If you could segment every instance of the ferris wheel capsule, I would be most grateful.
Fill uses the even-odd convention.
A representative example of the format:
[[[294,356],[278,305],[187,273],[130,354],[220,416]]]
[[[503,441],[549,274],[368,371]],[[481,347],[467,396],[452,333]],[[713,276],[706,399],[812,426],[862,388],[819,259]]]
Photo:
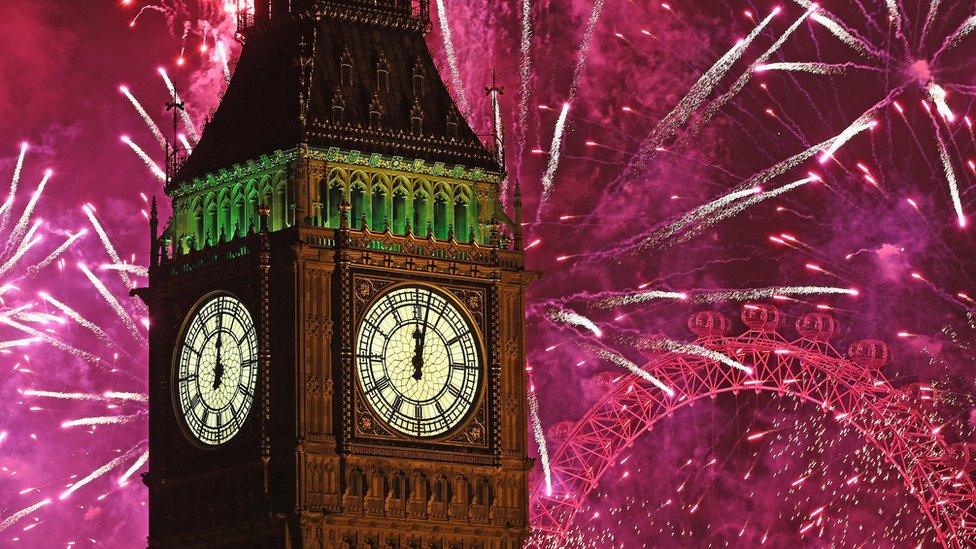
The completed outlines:
[[[743,322],[749,329],[767,332],[774,332],[779,325],[781,316],[778,308],[771,304],[755,303],[750,303],[743,306],[741,317]]]
[[[796,322],[795,327],[797,332],[802,338],[818,342],[824,342],[828,341],[836,334],[837,328],[837,323],[834,317],[828,313],[818,312],[813,312],[802,315]]]
[[[889,348],[885,342],[874,339],[865,339],[854,342],[849,348],[848,353],[849,358],[856,364],[865,368],[876,370],[881,368],[890,358]]]
[[[700,337],[720,337],[726,335],[729,329],[729,319],[721,313],[716,311],[699,311],[690,316],[687,323],[690,330]]]

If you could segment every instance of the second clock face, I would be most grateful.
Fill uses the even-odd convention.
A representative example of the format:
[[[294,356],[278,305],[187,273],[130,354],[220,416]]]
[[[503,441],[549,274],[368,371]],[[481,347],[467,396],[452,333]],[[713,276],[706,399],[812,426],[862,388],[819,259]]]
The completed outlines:
[[[476,333],[468,317],[444,295],[426,286],[407,286],[396,288],[379,297],[366,312],[358,330],[356,356],[358,374],[361,390],[372,409],[389,425],[403,434],[418,437],[434,437],[448,432],[461,422],[475,404],[482,376],[482,366]]]

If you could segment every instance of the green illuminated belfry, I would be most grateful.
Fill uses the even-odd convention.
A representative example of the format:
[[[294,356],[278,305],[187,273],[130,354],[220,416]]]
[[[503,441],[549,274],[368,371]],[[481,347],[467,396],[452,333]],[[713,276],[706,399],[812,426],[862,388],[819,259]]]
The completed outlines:
[[[490,243],[501,167],[458,111],[429,54],[424,36],[429,26],[427,0],[272,0],[240,14],[240,37],[246,41],[231,84],[191,155],[179,166],[166,190],[172,198],[174,211],[167,234],[177,256],[254,232],[259,228],[259,206],[269,207],[268,229],[275,231],[298,225],[338,229],[345,203],[350,228],[462,242]]]

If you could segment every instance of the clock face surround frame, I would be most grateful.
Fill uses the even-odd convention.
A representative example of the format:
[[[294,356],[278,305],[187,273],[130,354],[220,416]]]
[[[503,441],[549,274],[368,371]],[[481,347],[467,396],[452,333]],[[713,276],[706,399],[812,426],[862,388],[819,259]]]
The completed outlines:
[[[356,398],[363,403],[371,416],[392,434],[400,438],[419,443],[437,443],[452,438],[465,428],[483,405],[488,385],[491,383],[487,365],[487,353],[481,327],[467,308],[448,288],[432,283],[421,281],[404,281],[391,284],[377,291],[363,306],[357,318],[353,338],[353,374],[355,378]],[[417,289],[438,297],[448,306],[439,312],[444,313],[446,309],[453,309],[470,336],[474,358],[476,362],[476,370],[473,390],[469,394],[471,398],[464,411],[446,427],[434,433],[426,435],[394,425],[377,408],[367,394],[368,388],[364,386],[364,381],[361,348],[364,329],[371,313],[383,301],[396,292]],[[405,319],[409,323],[394,330],[406,333],[411,319]],[[429,353],[426,344],[423,355]],[[443,339],[436,333],[435,338]],[[446,383],[451,383],[449,377]],[[447,390],[446,386],[440,392]]]
[[[171,403],[176,421],[186,440],[196,447],[205,450],[212,450],[222,448],[233,442],[244,432],[258,397],[257,388],[260,370],[257,331],[257,323],[244,301],[228,291],[214,291],[204,295],[194,302],[185,314],[175,342],[170,368],[171,378]],[[187,337],[200,319],[204,310],[220,299],[230,300],[242,313],[248,324],[241,340],[250,347],[249,359],[250,363],[247,384],[250,394],[244,394],[243,406],[235,415],[241,417],[228,437],[216,441],[204,440],[188,423],[187,418],[193,411],[186,411],[181,400],[181,387],[180,376],[182,365],[181,360],[189,343]],[[235,364],[232,368],[236,367],[243,378],[243,364]],[[218,309],[217,314],[229,314],[226,310]],[[204,336],[203,346],[207,346],[210,341]],[[236,393],[230,397],[230,405],[238,395]],[[199,371],[202,366],[198,364],[196,376],[200,375]],[[202,400],[202,395],[198,391],[197,396]],[[244,357],[241,353],[241,363]],[[229,421],[235,421],[232,416]]]

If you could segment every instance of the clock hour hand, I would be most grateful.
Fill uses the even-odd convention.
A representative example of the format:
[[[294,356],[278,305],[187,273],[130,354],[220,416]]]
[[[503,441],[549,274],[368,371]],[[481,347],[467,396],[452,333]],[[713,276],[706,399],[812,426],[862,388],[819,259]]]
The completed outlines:
[[[415,329],[412,335],[414,339],[415,343],[414,353],[412,359],[412,363],[414,370],[412,377],[418,381],[422,379],[423,357],[423,335],[418,327]]]
[[[222,337],[222,315],[218,314],[217,321],[216,361],[214,373],[213,389],[218,389],[221,385],[224,368],[221,359]]]

